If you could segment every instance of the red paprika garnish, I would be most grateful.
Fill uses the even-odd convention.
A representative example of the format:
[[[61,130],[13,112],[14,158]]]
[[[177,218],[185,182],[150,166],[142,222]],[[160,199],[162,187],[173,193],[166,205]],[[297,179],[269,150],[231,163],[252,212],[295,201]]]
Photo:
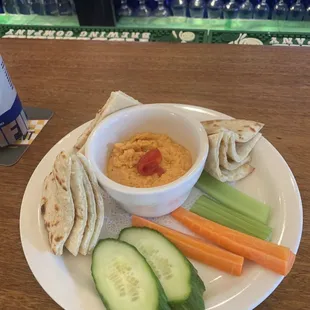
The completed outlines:
[[[144,176],[148,176],[152,175],[156,172],[160,177],[165,171],[160,165],[162,158],[161,152],[157,148],[149,151],[141,157],[137,165],[137,169],[140,174]]]

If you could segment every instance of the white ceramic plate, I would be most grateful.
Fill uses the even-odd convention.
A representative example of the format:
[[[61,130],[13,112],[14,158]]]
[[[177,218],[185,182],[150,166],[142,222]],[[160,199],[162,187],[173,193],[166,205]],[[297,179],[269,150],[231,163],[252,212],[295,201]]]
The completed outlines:
[[[90,273],[91,257],[74,257],[66,251],[62,257],[56,257],[50,252],[47,237],[42,219],[39,211],[42,185],[45,177],[51,170],[56,155],[62,150],[70,149],[88,124],[84,124],[59,141],[45,156],[35,170],[26,188],[21,207],[20,222],[20,231],[22,244],[26,259],[35,277],[47,293],[63,308],[69,310],[90,309],[94,310],[105,309],[96,292]],[[287,164],[278,152],[264,137],[254,148],[252,164],[257,169],[250,176],[235,185],[238,189],[272,206],[270,225],[273,227],[273,242],[286,246],[296,253],[299,246],[302,230],[302,206],[299,191],[293,175]],[[229,310],[248,310],[254,308],[270,295],[284,278],[253,263],[246,261],[242,277],[234,277],[205,265],[193,262],[197,269],[207,288],[205,299],[206,309]],[[124,227],[130,225],[130,216],[117,206],[113,200],[105,196],[105,222],[101,238],[116,236],[119,230]],[[167,106],[174,110],[201,120],[228,118],[228,116],[214,111],[192,106],[167,104]],[[185,231],[181,226],[168,216],[157,219],[157,222]],[[187,206],[191,204],[192,199],[196,197],[198,192],[194,191],[187,202]]]

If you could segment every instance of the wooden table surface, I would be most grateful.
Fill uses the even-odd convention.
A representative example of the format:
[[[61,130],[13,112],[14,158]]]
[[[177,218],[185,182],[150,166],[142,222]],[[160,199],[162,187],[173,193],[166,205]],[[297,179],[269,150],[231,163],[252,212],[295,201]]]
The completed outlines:
[[[294,310],[309,309],[310,305],[310,173],[309,168],[310,146],[310,101],[310,50],[301,48],[286,48],[214,45],[130,44],[91,42],[8,40],[2,39],[0,43],[0,51],[24,105],[48,108],[56,113],[17,165],[8,168],[0,167],[0,220],[1,242],[0,269],[0,309],[59,309],[55,302],[47,295],[36,281],[29,268],[24,257],[19,236],[19,216],[22,197],[29,178],[37,165],[50,148],[65,135],[86,121],[92,118],[97,109],[101,107],[113,90],[122,90],[144,103],[153,102],[176,102],[207,107],[230,115],[234,117],[257,120],[265,123],[264,135],[281,153],[291,168],[297,180],[302,195],[304,212],[304,227],[302,240],[294,268],[272,295],[257,308],[261,310]]]

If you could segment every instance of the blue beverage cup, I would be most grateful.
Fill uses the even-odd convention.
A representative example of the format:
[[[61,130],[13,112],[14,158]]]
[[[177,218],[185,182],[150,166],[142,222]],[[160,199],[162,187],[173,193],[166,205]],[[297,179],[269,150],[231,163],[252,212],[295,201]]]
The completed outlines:
[[[19,139],[26,135],[28,131],[28,122],[27,117],[23,109],[22,105],[15,88],[5,67],[3,60],[0,54],[0,147],[4,147],[8,145],[13,144]]]

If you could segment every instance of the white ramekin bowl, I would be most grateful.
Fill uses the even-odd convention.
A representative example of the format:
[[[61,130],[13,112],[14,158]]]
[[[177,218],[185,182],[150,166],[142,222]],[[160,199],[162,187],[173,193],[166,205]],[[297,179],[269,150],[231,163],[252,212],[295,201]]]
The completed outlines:
[[[93,166],[96,175],[100,184],[107,192],[114,199],[129,213],[145,217],[156,217],[168,214],[184,203],[201,174],[207,157],[209,148],[207,135],[202,125],[196,120],[187,117],[159,104],[152,104],[133,107],[119,111],[105,118],[96,128],[89,138],[86,147],[86,155]],[[150,188],[137,188],[125,186],[115,182],[106,176],[106,169],[109,156],[114,144],[128,139],[134,135],[143,132],[150,132],[160,134],[166,134],[176,142],[182,145],[190,151],[192,157],[193,165],[189,171],[182,177],[166,185]]]

